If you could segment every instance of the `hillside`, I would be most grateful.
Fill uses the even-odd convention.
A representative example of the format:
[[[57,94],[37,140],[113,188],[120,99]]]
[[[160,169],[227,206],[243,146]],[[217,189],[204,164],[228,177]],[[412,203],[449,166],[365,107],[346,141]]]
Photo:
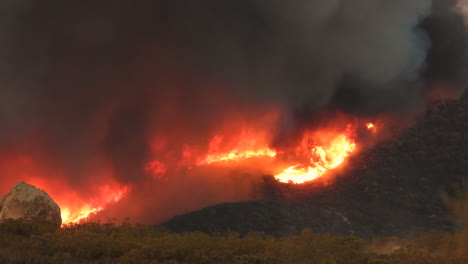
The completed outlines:
[[[435,103],[415,123],[412,127],[407,129],[399,136],[380,143],[375,148],[350,158],[346,171],[337,172],[336,182],[326,188],[320,188],[319,183],[297,186],[289,184],[280,184],[274,181],[272,177],[265,177],[259,187],[264,199],[257,201],[221,204],[176,217],[163,224],[174,231],[181,232],[189,231],[216,232],[236,231],[242,234],[253,231],[258,231],[274,235],[286,235],[297,234],[302,228],[311,228],[315,231],[346,235],[353,234],[365,237],[377,235],[409,235],[432,230],[454,231],[456,227],[442,199],[443,194],[453,195],[456,191],[467,190],[468,183],[468,96],[464,95],[461,99]]]

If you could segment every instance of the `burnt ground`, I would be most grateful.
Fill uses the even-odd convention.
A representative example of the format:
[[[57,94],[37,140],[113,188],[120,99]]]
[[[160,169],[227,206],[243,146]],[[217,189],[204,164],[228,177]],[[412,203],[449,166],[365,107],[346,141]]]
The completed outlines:
[[[350,158],[346,171],[339,172],[334,183],[322,189],[319,182],[306,185],[280,184],[271,177],[264,177],[262,183],[258,185],[258,191],[264,195],[262,200],[245,202],[220,204],[173,218],[163,224],[175,232],[198,231],[213,233],[238,232],[242,234],[249,232],[259,232],[279,236],[295,234],[307,227],[315,231],[336,234],[353,234],[365,237],[380,235],[390,236],[397,235],[409,235],[432,230],[455,231],[456,226],[442,199],[443,194],[453,195],[458,191],[466,191],[468,187],[468,94],[457,100],[435,103],[417,120],[415,125],[405,130],[400,136],[382,142],[370,150]]]

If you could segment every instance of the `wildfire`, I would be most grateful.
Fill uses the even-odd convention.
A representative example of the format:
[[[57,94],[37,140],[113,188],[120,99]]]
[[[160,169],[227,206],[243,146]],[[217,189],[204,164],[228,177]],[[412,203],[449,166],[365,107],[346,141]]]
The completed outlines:
[[[227,153],[220,153],[210,154],[203,160],[196,164],[201,165],[205,165],[222,162],[229,161],[238,161],[251,158],[258,157],[275,157],[277,152],[268,148],[264,149],[256,150],[233,150]]]
[[[102,210],[102,207],[99,207],[93,208],[89,205],[85,205],[76,212],[72,213],[72,211],[68,208],[61,208],[62,225],[65,225],[73,223],[78,223],[85,219],[89,218],[90,216],[91,215],[96,213]]]
[[[222,136],[215,136],[210,140],[207,154],[198,159],[192,164],[198,166],[207,166],[213,164],[218,164],[226,166],[235,165],[244,160],[252,158],[268,158],[272,159],[277,158],[279,152],[283,156],[292,157],[294,163],[285,169],[281,169],[275,176],[278,181],[286,183],[291,182],[298,184],[314,180],[337,168],[344,163],[347,157],[357,149],[356,134],[354,125],[348,124],[344,130],[340,131],[335,129],[327,128],[316,131],[309,131],[304,133],[300,142],[296,148],[286,150],[282,149],[277,151],[269,147],[265,138],[258,134],[242,132],[237,138],[227,140]],[[155,178],[159,178],[168,171],[166,165],[157,160],[147,164],[146,170],[152,173]],[[376,127],[373,123],[360,124],[374,133]]]
[[[100,188],[100,195],[96,197],[91,201],[83,204],[79,207],[67,206],[64,201],[57,201],[61,209],[62,225],[65,225],[74,223],[78,223],[101,211],[105,209],[109,204],[118,202],[129,192],[129,188],[125,186],[125,187],[117,189],[113,189],[107,185]]]
[[[162,155],[146,164],[143,169],[154,179],[169,181],[172,172],[176,173],[181,168],[190,169],[195,166],[243,166],[248,169],[253,169],[257,172],[259,168],[254,166],[261,166],[261,173],[272,174],[279,182],[300,184],[311,181],[323,176],[342,165],[346,160],[358,147],[357,140],[363,131],[376,132],[376,127],[375,123],[348,124],[345,129],[341,128],[337,129],[342,122],[333,122],[333,127],[323,127],[316,130],[303,132],[298,142],[293,145],[284,145],[274,149],[269,146],[274,137],[269,132],[273,126],[252,127],[248,124],[240,130],[230,129],[221,130],[209,140],[207,148],[202,148],[198,145],[186,145],[180,155],[173,155],[181,159],[171,159],[171,155],[166,156]],[[101,180],[93,183],[87,190],[88,195],[93,194],[91,198],[84,196],[71,186],[59,172],[52,172],[42,167],[42,163],[31,157],[25,156],[17,156],[0,163],[0,172],[11,175],[32,184],[45,191],[55,200],[61,209],[62,225],[67,225],[88,220],[92,216],[106,209],[112,204],[120,201],[130,192],[130,187],[120,184],[113,179],[112,171],[104,167],[92,175]],[[50,181],[49,175],[55,175],[54,180]],[[243,162],[251,158],[255,162]],[[160,154],[159,149],[155,147],[156,153]],[[355,129],[359,126],[365,130]]]
[[[308,149],[304,152],[308,159],[308,164],[303,165],[299,164],[289,167],[279,174],[274,177],[281,182],[292,182],[298,184],[310,181],[322,176],[330,170],[334,169],[340,166],[345,160],[356,148],[356,143],[353,137],[352,128],[349,124],[348,127],[344,132],[336,134],[330,133],[318,133],[306,134],[303,139],[302,144],[297,150],[298,153],[304,153],[303,149]],[[314,143],[318,141],[318,144]]]
[[[374,123],[366,123],[366,125],[367,129],[373,132],[374,132],[378,129],[377,128]]]
[[[265,143],[261,142],[258,138],[249,136],[244,133],[235,141],[233,146],[222,147],[223,137],[219,136],[216,136],[210,141],[208,154],[204,158],[197,162],[197,165],[208,165],[213,163],[226,162],[236,162],[247,159],[251,158],[260,157],[276,157],[276,151],[269,148]]]

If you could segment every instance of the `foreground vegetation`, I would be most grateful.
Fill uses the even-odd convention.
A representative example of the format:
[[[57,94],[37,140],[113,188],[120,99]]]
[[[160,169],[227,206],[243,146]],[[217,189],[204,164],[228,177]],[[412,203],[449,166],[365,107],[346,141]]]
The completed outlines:
[[[125,223],[117,225],[112,222],[104,223],[88,223],[70,226],[57,230],[43,224],[20,221],[7,221],[0,224],[0,263],[64,263],[133,263],[137,264],[152,263],[166,263],[171,264],[194,263],[212,264],[227,263],[251,264],[274,263],[289,263],[298,264],[305,263],[342,264],[364,263],[368,264],[401,263],[421,264],[426,263],[468,263],[467,238],[466,234],[432,233],[410,240],[391,238],[379,238],[367,240],[352,236],[335,236],[324,234],[319,234],[307,229],[302,231],[300,235],[284,238],[276,238],[257,233],[252,233],[242,237],[234,233],[226,235],[210,235],[198,233],[175,234],[165,229]]]

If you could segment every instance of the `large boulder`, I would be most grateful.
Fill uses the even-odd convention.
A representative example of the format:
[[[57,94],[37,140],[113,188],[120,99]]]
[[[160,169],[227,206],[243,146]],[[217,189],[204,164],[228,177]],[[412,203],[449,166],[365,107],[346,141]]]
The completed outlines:
[[[21,181],[14,185],[10,192],[0,199],[0,221],[7,219],[20,219],[33,220],[38,219],[52,224],[55,226],[60,227],[62,222],[61,215],[61,211],[59,207],[47,193],[35,187]]]

